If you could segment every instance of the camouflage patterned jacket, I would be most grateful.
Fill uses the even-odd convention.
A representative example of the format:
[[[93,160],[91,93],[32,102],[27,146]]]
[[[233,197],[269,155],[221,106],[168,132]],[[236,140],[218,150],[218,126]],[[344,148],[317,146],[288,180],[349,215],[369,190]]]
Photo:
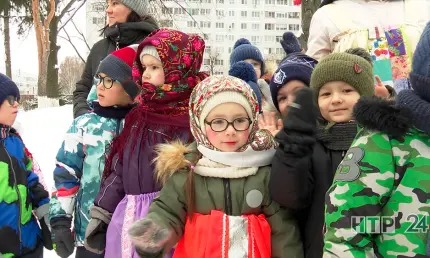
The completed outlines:
[[[84,114],[75,119],[66,134],[63,142],[56,156],[56,167],[54,171],[54,178],[55,188],[50,203],[50,220],[52,225],[57,220],[66,218],[70,219],[74,217],[75,244],[78,246],[83,246],[86,228],[90,219],[89,211],[100,188],[100,183],[105,163],[105,150],[109,145],[114,137],[123,129],[124,119],[110,118],[104,117],[94,112]],[[94,85],[88,97],[89,103],[96,99],[95,90]]]
[[[365,127],[358,134],[351,147],[337,170],[334,183],[326,195],[326,216],[325,220],[327,229],[325,234],[324,257],[355,257],[382,257],[386,258],[403,257],[426,257],[427,232],[430,221],[430,135],[411,127],[412,121],[408,110],[395,107],[390,103],[375,99],[363,98],[355,106],[355,115],[358,123]]]

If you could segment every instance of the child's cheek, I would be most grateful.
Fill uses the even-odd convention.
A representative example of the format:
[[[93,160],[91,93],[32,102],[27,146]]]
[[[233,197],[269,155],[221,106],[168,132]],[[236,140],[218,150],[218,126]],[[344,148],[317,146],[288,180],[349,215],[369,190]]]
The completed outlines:
[[[206,126],[206,134],[209,141],[212,145],[216,144],[218,136],[218,133],[214,131],[208,126]]]

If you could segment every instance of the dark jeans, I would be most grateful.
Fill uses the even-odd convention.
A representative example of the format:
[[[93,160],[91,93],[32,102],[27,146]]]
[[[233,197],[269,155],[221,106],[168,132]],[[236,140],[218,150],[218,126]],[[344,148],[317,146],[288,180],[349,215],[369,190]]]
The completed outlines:
[[[96,254],[85,249],[85,247],[77,247],[76,249],[76,253],[75,258],[104,258],[104,254]]]

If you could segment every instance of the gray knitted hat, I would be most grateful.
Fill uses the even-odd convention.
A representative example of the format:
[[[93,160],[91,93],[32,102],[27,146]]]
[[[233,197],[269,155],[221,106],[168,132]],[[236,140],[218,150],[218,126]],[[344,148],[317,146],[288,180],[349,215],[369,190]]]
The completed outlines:
[[[140,16],[144,16],[148,14],[147,10],[149,6],[147,0],[119,0],[119,2],[120,2],[137,13]]]

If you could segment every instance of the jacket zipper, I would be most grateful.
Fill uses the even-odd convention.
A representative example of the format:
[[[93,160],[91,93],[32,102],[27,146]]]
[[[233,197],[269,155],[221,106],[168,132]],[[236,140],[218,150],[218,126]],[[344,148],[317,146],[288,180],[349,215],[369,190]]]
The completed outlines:
[[[21,223],[21,211],[22,213],[21,207],[22,203],[21,202],[21,198],[19,189],[17,183],[16,173],[13,166],[12,159],[9,154],[5,146],[4,140],[3,139],[2,144],[9,159],[10,163],[10,167],[11,167],[14,178],[15,189],[18,197],[19,210],[18,217],[18,229],[20,245],[22,244]]]
[[[224,191],[225,207],[226,208],[225,213],[228,215],[232,215],[232,204],[231,195],[230,180],[225,178],[223,180],[224,187]]]

